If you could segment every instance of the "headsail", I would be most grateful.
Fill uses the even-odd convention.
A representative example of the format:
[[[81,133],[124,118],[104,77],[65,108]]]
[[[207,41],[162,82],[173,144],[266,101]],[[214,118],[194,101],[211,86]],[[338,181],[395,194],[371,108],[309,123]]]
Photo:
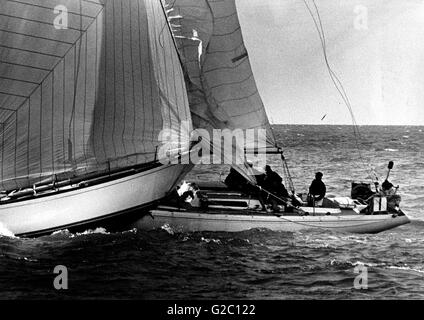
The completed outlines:
[[[276,148],[276,142],[262,101],[258,91],[252,71],[246,47],[245,47],[234,0],[167,0],[168,15],[182,58],[183,64],[188,74],[189,79],[187,83],[190,106],[194,128],[221,129],[266,129],[266,146],[270,148]],[[238,146],[252,149],[257,147],[254,140],[246,135],[245,146]]]
[[[111,168],[118,168],[153,161],[160,143],[159,132],[163,129],[180,129],[180,123],[184,121],[191,126],[191,119],[184,79],[171,33],[160,1],[140,0],[24,0],[20,1],[0,0],[0,190],[24,187],[55,174],[64,174],[74,175]],[[54,25],[60,14],[66,14],[60,23],[69,23],[63,28]]]
[[[270,126],[266,112],[257,88],[244,42],[234,0],[167,0],[168,13],[182,58],[192,84],[189,88],[189,97],[194,126],[203,128],[207,127],[236,129],[234,128],[247,129],[263,128],[267,130],[267,144],[271,147],[275,147],[275,138]]]

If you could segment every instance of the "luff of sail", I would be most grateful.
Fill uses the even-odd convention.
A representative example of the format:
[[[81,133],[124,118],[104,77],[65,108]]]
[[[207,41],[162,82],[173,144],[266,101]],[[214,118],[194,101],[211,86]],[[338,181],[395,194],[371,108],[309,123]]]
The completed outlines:
[[[160,145],[159,132],[164,129],[178,130],[182,121],[192,125],[183,75],[177,54],[160,1],[140,0],[32,0],[12,1],[0,0],[0,189],[7,190],[24,187],[54,175],[76,175],[144,163],[155,160],[157,149]],[[64,29],[55,28],[54,22],[58,15],[55,9],[58,5],[67,9],[68,26]]]
[[[262,101],[258,91],[252,71],[247,51],[245,46],[234,0],[167,0],[168,15],[184,66],[189,76],[188,87],[188,92],[194,127],[198,128],[221,129],[266,129],[266,146],[272,148],[277,145]],[[255,148],[255,142],[246,139],[246,148]]]

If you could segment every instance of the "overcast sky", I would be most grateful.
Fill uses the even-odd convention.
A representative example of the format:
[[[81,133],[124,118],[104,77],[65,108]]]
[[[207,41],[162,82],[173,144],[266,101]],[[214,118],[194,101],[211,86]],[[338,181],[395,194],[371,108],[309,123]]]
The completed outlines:
[[[424,0],[316,0],[322,20],[326,38],[329,60],[334,70],[342,81],[351,101],[358,124],[424,125]],[[312,20],[302,0],[237,0],[239,17],[258,87],[272,123],[307,124],[352,124],[348,110],[331,81],[325,65],[320,40]],[[320,121],[326,113],[326,119]]]

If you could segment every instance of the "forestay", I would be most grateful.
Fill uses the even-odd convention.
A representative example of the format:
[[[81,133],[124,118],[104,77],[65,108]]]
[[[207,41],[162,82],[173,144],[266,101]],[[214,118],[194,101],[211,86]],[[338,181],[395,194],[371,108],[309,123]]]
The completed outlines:
[[[24,187],[51,176],[61,174],[67,176],[129,166],[154,160],[159,146],[159,134],[162,129],[173,129],[178,132],[183,120],[191,127],[191,119],[184,79],[173,40],[161,2],[148,0],[25,0],[15,1],[0,0],[0,189],[7,190]],[[182,147],[188,147],[188,142]]]

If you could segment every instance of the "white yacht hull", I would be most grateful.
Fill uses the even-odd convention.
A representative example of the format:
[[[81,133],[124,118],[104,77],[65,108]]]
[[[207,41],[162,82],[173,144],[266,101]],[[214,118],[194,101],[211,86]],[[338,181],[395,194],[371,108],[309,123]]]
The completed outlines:
[[[189,232],[202,231],[208,231],[237,232],[254,228],[264,228],[276,231],[296,232],[297,231],[311,229],[324,229],[344,232],[359,233],[375,233],[390,229],[410,222],[407,216],[393,216],[389,214],[375,215],[366,215],[358,214],[334,216],[280,216],[257,214],[239,214],[233,213],[229,214],[192,212],[169,208],[160,208],[150,211],[152,216],[145,216],[138,223],[137,227],[143,229],[150,229],[159,228],[164,225],[169,225],[179,231]]]
[[[137,210],[147,207],[164,197],[169,190],[192,168],[188,165],[163,165],[152,169],[104,183],[41,197],[0,205],[0,226],[18,236],[30,236],[48,234],[57,230],[99,222],[112,217],[135,214]]]

